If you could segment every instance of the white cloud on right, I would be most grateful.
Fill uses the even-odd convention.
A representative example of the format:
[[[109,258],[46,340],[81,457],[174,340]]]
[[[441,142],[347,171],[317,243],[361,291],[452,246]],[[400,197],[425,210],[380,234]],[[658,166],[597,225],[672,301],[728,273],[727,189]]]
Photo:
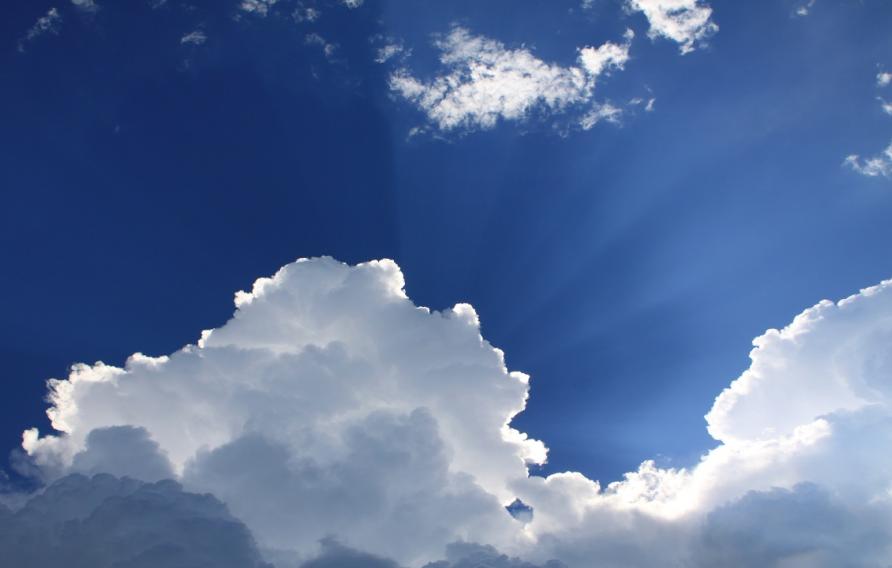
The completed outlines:
[[[712,8],[701,0],[627,0],[626,5],[627,9],[643,13],[649,22],[649,37],[654,38],[662,37],[678,43],[681,53],[685,54],[694,50],[719,30],[718,25],[712,21]]]
[[[524,120],[536,111],[557,115],[572,107],[605,108],[594,100],[595,88],[599,78],[615,70],[622,70],[629,59],[629,49],[633,35],[630,30],[622,43],[607,42],[597,47],[584,47],[578,50],[576,65],[566,66],[548,63],[535,56],[530,49],[523,47],[511,49],[500,42],[474,34],[462,27],[456,26],[447,35],[436,40],[435,45],[440,52],[441,71],[430,80],[419,79],[404,66],[391,73],[390,88],[395,94],[416,105],[434,126],[443,131],[493,128],[500,120]],[[590,123],[584,118],[578,121],[583,125]]]

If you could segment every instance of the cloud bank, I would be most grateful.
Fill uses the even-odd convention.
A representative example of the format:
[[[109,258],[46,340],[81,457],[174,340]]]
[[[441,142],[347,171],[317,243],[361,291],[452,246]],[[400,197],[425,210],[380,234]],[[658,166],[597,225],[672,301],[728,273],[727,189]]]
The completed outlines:
[[[546,446],[509,426],[512,418],[526,406],[529,378],[505,368],[503,354],[481,337],[477,313],[465,303],[440,313],[414,305],[405,293],[402,273],[392,260],[348,266],[330,259],[298,260],[236,295],[236,313],[228,323],[168,357],[132,356],[124,367],[76,365],[67,379],[50,381],[50,417],[59,434],[41,436],[33,429],[25,432],[22,446],[48,481],[76,471],[92,474],[103,470],[149,481],[171,475],[189,492],[212,493],[250,530],[266,560],[278,566],[354,566],[465,568],[481,565],[508,568],[779,566],[887,566],[892,559],[892,465],[884,450],[892,439],[892,280],[836,303],[825,301],[801,313],[786,329],[770,330],[754,341],[750,367],[721,394],[705,418],[717,446],[688,469],[663,469],[648,461],[619,481],[604,486],[575,471],[543,477],[529,474],[526,466],[546,460]],[[531,513],[513,516],[505,507],[519,498]]]
[[[440,52],[441,71],[430,80],[418,79],[404,66],[391,73],[390,88],[393,93],[411,102],[426,115],[431,124],[443,131],[493,128],[500,120],[523,120],[536,111],[555,115],[574,107],[583,107],[594,113],[603,106],[594,100],[597,78],[614,70],[621,70],[629,59],[629,49],[633,34],[629,30],[623,43],[608,42],[598,47],[584,47],[578,50],[576,65],[567,67],[548,63],[538,58],[527,48],[510,49],[500,42],[470,33],[467,29],[456,26],[447,35],[436,40],[435,45]],[[590,127],[596,122],[590,118],[578,121],[584,127]]]

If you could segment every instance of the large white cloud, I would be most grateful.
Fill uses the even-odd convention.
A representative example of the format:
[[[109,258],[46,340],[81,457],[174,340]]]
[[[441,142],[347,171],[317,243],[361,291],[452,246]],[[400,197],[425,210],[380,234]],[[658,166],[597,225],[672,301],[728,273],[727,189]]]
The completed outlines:
[[[169,357],[132,356],[123,369],[104,365],[76,366],[67,380],[51,382],[51,422],[65,435],[39,438],[34,430],[25,433],[24,448],[47,470],[63,471],[76,465],[98,429],[128,425],[146,430],[188,488],[214,491],[248,524],[266,547],[311,549],[319,539],[336,533],[348,545],[410,561],[434,560],[447,542],[477,536],[497,541],[513,535],[518,523],[501,507],[514,499],[507,482],[526,475],[525,462],[543,462],[545,446],[508,427],[509,420],[526,405],[527,376],[506,371],[502,353],[481,339],[475,310],[463,303],[442,314],[417,307],[404,295],[402,274],[393,262],[381,261],[350,267],[326,258],[289,264],[272,278],[258,280],[252,292],[237,294],[238,311],[230,322]]]
[[[600,108],[593,98],[598,77],[616,69],[622,69],[628,60],[632,33],[628,32],[623,43],[608,42],[598,47],[584,47],[579,50],[576,65],[564,66],[548,63],[538,58],[527,48],[510,49],[500,42],[472,34],[463,27],[454,27],[449,34],[436,40],[435,45],[440,51],[441,72],[430,80],[418,79],[407,68],[400,68],[391,75],[390,88],[396,94],[414,103],[437,128],[446,131],[458,129],[492,128],[500,120],[523,120],[536,110],[552,113],[559,113],[571,107]],[[590,126],[594,123],[579,121]]]
[[[608,567],[807,566],[886,566],[892,559],[892,461],[885,450],[892,442],[892,280],[837,303],[823,302],[804,312],[783,330],[771,330],[755,340],[751,366],[719,396],[706,421],[718,444],[690,469],[660,469],[652,461],[605,487],[577,472],[531,477],[525,465],[545,460],[545,446],[510,428],[510,419],[526,405],[527,377],[505,370],[502,354],[480,337],[476,313],[464,303],[440,314],[414,305],[404,294],[402,274],[392,261],[378,261],[351,267],[326,258],[294,262],[235,297],[238,308],[229,322],[169,357],[132,356],[123,369],[100,364],[75,367],[69,379],[52,382],[50,416],[60,435],[40,437],[33,429],[25,433],[23,447],[47,476],[106,469],[138,477],[160,477],[169,469],[187,489],[216,494],[251,529],[264,551],[282,567],[307,561],[328,567],[338,559],[392,566],[464,567],[481,558],[495,566],[541,566],[553,558],[572,568]],[[503,507],[517,498],[532,508],[532,517],[514,519]]]
[[[699,0],[627,0],[627,6],[629,10],[642,12],[648,20],[650,28],[648,35],[652,38],[661,37],[674,41],[679,44],[679,48],[682,53],[689,53],[718,31],[718,26],[712,20],[712,8]]]

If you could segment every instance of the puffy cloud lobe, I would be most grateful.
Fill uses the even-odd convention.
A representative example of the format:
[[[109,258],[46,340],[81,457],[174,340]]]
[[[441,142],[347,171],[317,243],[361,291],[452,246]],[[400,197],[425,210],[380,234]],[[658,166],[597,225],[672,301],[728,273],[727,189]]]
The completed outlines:
[[[642,12],[648,20],[650,28],[648,34],[651,38],[662,37],[678,43],[682,54],[689,53],[718,31],[718,26],[711,20],[712,8],[698,0],[628,0],[627,5],[629,10]]]
[[[838,303],[824,301],[799,315],[784,330],[770,330],[755,340],[751,367],[717,398],[714,407],[706,417],[711,436],[722,441],[770,439],[791,434],[795,428],[827,415],[864,408],[870,405],[889,406],[892,390],[892,354],[887,347],[892,344],[892,324],[886,318],[875,317],[875,313],[892,313],[892,295],[887,282]]]
[[[180,44],[200,45],[204,44],[207,40],[207,36],[202,30],[198,29],[188,33],[182,36],[180,40]]]
[[[629,58],[629,50],[632,34],[628,32],[624,43],[606,43],[598,47],[585,47],[579,50],[577,65],[566,67],[542,61],[526,48],[509,49],[500,42],[472,34],[462,27],[454,27],[449,34],[434,43],[441,53],[442,73],[428,81],[416,78],[405,68],[398,69],[390,76],[390,87],[393,92],[413,103],[426,114],[431,123],[441,130],[493,128],[499,120],[522,120],[535,110],[556,114],[576,105],[591,106],[598,77],[612,70],[622,69]]]
[[[791,488],[749,493],[735,503],[721,507],[710,514],[700,539],[700,546],[696,553],[699,566],[802,566],[817,567],[858,566],[887,566],[890,520],[888,512],[869,505],[860,511],[851,510],[826,491],[812,484],[804,483]],[[858,555],[853,559],[853,551],[858,551]]]
[[[243,520],[279,568],[310,562],[365,562],[369,565],[454,568],[484,564],[509,568],[544,566],[554,558],[571,568],[744,565],[787,566],[885,566],[892,560],[887,537],[892,527],[892,465],[883,449],[892,444],[892,280],[835,303],[825,301],[805,311],[783,330],[770,330],[754,341],[751,366],[718,397],[706,421],[718,444],[690,469],[663,469],[648,461],[619,481],[603,485],[576,472],[531,477],[524,464],[545,460],[545,446],[510,427],[510,419],[526,405],[527,377],[505,370],[502,354],[480,337],[477,313],[463,303],[441,314],[414,305],[404,294],[402,274],[392,261],[378,261],[350,267],[327,258],[293,263],[236,296],[237,313],[221,328],[203,333],[199,342],[167,357],[132,356],[124,368],[77,365],[67,380],[51,382],[51,419],[61,435],[41,437],[27,430],[22,445],[44,472],[114,468],[116,454],[133,462],[132,475],[160,475],[163,456],[187,490],[214,492]],[[517,520],[504,507],[517,498],[533,512]]]
[[[0,555],[5,565],[27,568],[62,566],[74,568],[128,568],[212,566],[222,568],[273,568],[262,561],[248,530],[230,515],[222,504],[211,496],[186,493],[172,480],[151,484],[104,475],[91,478],[73,475],[58,480],[15,512],[0,509]]]
[[[90,475],[105,473],[150,481],[156,481],[173,478],[174,474],[171,465],[155,441],[151,439],[145,429],[127,425],[93,429],[87,436],[84,450],[74,455],[70,470]]]
[[[510,530],[514,523],[501,508],[498,500],[475,485],[469,476],[450,474],[448,456],[437,434],[434,419],[423,409],[406,416],[381,411],[351,426],[342,438],[346,453],[334,463],[325,463],[254,434],[199,456],[182,477],[186,486],[209,490],[226,501],[268,545],[313,550],[320,537],[333,533],[362,549],[412,562],[436,555],[449,540],[486,536],[494,539]]]

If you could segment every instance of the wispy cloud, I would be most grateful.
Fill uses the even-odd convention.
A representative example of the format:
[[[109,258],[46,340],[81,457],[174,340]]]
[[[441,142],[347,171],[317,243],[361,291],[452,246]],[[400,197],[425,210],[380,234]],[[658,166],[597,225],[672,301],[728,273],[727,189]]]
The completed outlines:
[[[262,17],[267,16],[269,12],[275,4],[277,4],[278,0],[243,0],[239,6],[241,11],[257,15],[257,16]]]
[[[843,165],[862,175],[870,177],[892,177],[892,142],[883,151],[873,156],[863,157],[858,154],[851,154],[844,159]],[[876,76],[876,86],[881,89],[887,87],[892,81],[892,74],[881,70]],[[892,103],[881,96],[877,96],[883,114],[892,116]]]
[[[877,176],[890,177],[892,174],[892,143],[881,153],[871,157],[863,158],[859,155],[855,154],[850,155],[845,158],[844,164],[860,174],[871,177],[879,177]]]
[[[203,30],[197,29],[182,36],[180,40],[180,44],[200,45],[204,44],[207,40],[207,36]]]
[[[335,43],[327,41],[324,37],[317,33],[313,32],[304,36],[304,42],[306,45],[317,46],[321,49],[326,58],[331,58],[335,53],[337,51],[338,45]]]
[[[72,4],[77,8],[85,12],[95,12],[99,10],[99,5],[93,0],[71,0]]]
[[[54,7],[49,9],[47,13],[38,19],[32,27],[28,30],[23,38],[19,40],[17,47],[19,52],[25,52],[27,45],[31,43],[40,37],[49,34],[55,35],[59,33],[62,21],[62,17],[57,9]]]
[[[583,115],[580,121],[580,125],[583,130],[588,130],[592,128],[597,124],[603,121],[614,123],[618,123],[622,114],[622,109],[615,106],[610,103],[599,104]]]
[[[816,0],[808,0],[796,8],[794,14],[799,17],[804,17],[810,15],[811,11],[815,4]]]
[[[311,23],[317,21],[321,16],[321,12],[318,8],[311,6],[306,6],[302,3],[298,3],[291,15],[296,22],[309,22]]]
[[[390,42],[377,49],[375,60],[378,63],[384,63],[402,54],[406,51],[402,43],[396,42]]]

